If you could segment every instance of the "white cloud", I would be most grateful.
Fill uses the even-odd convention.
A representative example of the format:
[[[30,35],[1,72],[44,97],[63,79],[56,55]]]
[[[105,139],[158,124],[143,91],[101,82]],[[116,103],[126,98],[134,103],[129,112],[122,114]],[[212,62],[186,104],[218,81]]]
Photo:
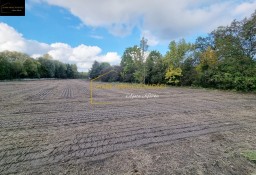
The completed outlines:
[[[106,62],[110,62],[114,64],[118,64],[120,60],[120,56],[115,52],[108,52],[106,55],[102,56],[98,56],[97,60],[100,61]]]
[[[251,1],[253,2],[245,2],[241,4],[240,4],[237,6],[236,7],[233,11],[234,15],[238,15],[245,16],[249,17],[250,16],[252,12],[256,10],[256,1]]]
[[[76,47],[72,47],[65,43],[53,43],[51,44],[41,43],[37,41],[25,39],[22,34],[17,32],[14,28],[4,23],[0,23],[0,51],[6,50],[24,52],[30,55],[35,58],[40,56],[46,53],[50,54],[54,59],[59,60],[66,63],[73,63],[77,64],[79,71],[87,71],[91,66],[94,60],[101,62],[106,61],[112,64],[119,64],[120,60],[120,56],[115,52],[109,52],[105,54],[101,54],[102,50],[96,46],[89,46],[82,44]]]
[[[143,37],[147,39],[147,44],[150,46],[156,46],[159,42],[159,41],[156,36],[152,35],[150,31],[143,31],[142,34],[141,39]]]
[[[4,23],[0,23],[0,50],[8,50],[10,48],[15,47],[17,51],[20,51],[25,49],[25,43],[24,43],[22,35],[16,32],[14,28],[11,27]]]
[[[89,58],[93,58],[101,53],[101,49],[99,47],[95,46],[87,46],[82,44],[77,47],[73,49],[73,54],[72,54],[74,62],[75,61],[85,61]]]
[[[226,25],[236,18],[240,19],[250,15],[256,8],[256,0],[246,0],[242,1],[238,0],[214,0],[216,1],[208,0],[131,0],[127,1],[121,0],[78,0],[74,1],[66,0],[41,0],[41,2],[46,2],[51,5],[54,5],[66,8],[74,15],[80,18],[85,25],[95,27],[105,27],[112,35],[122,36],[130,34],[135,27],[138,27],[142,31],[149,31],[150,34],[155,36],[159,40],[167,40],[174,39],[191,35],[201,32],[209,32],[220,25]]]

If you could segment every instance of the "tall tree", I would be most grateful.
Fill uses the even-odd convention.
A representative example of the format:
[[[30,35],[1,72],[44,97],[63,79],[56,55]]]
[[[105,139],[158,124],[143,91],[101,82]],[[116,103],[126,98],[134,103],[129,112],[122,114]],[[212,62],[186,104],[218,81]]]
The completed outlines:
[[[90,69],[89,73],[89,77],[92,79],[96,78],[101,75],[105,73],[107,69],[108,70],[110,68],[111,68],[110,64],[106,62],[98,63],[100,62],[95,61],[94,62],[91,69]]]
[[[162,56],[159,51],[151,51],[148,57],[147,56],[146,65],[146,83],[151,84],[160,84],[164,82],[165,73],[166,67],[165,69],[164,64]]]
[[[75,64],[71,64],[71,68],[72,72],[71,78],[75,79],[76,78],[78,77],[77,65]]]
[[[191,48],[192,47],[190,43],[185,43],[187,42],[183,39],[180,40],[180,41],[176,43],[176,41],[171,41],[169,45],[169,50],[166,55],[165,58],[165,62],[169,65],[173,65],[175,67],[180,67],[180,66],[185,59],[186,59],[186,55]]]
[[[43,57],[38,58],[39,63],[40,61],[41,66],[40,73],[43,78],[54,78],[55,74],[55,65],[54,61],[50,55],[49,54],[45,54],[44,56],[43,54]]]
[[[216,52],[209,47],[208,46],[207,50],[202,53],[201,52],[200,58],[200,62],[196,68],[198,72],[203,72],[209,69],[214,67],[217,64],[218,60]]]
[[[176,41],[174,41],[170,42],[169,46],[169,50],[166,54],[165,59],[165,64],[167,68],[165,76],[165,80],[166,79],[168,83],[177,85],[178,84],[180,83],[180,79],[182,75],[182,71],[181,66],[182,64],[186,59],[192,47],[193,46],[189,43],[185,43],[187,42],[183,39],[181,39],[177,44]]]
[[[135,46],[127,48],[123,54],[121,62],[121,69],[122,67],[121,76],[123,81],[126,82],[133,82],[139,79],[138,78],[138,77],[142,77],[143,74],[136,73],[137,69],[142,67],[138,67],[141,66],[141,55],[140,48],[136,47],[138,46]]]
[[[142,38],[140,42],[141,55],[142,59],[141,60],[143,67],[143,81],[145,85],[146,73],[146,64],[144,62],[145,53],[148,49],[148,43],[147,45],[148,40],[143,37]],[[139,71],[138,75],[142,74],[141,73],[141,71]]]
[[[196,80],[198,74],[197,73],[195,69],[196,61],[196,59],[192,57],[188,57],[190,58],[187,58],[181,66],[182,74],[182,76],[180,78],[180,84],[183,86],[191,86]]]
[[[102,76],[104,73],[105,75],[101,77],[101,81],[106,82],[115,82],[120,81],[120,79],[121,67],[116,65],[117,66],[112,66],[105,68],[102,72]],[[106,72],[108,74],[105,74]]]
[[[0,79],[2,80],[7,79],[11,79],[11,65],[7,58],[4,57],[0,55]]]
[[[94,61],[94,62],[91,69],[90,68],[89,75],[90,79],[93,79],[99,76],[100,74],[101,68],[100,67],[100,63],[96,61]]]
[[[256,9],[255,11],[251,16],[249,19],[244,19],[243,22],[242,30],[241,34],[242,38],[243,38],[242,43],[246,56],[252,59],[256,60]]]
[[[28,78],[40,78],[40,74],[39,71],[40,67],[40,63],[35,60],[31,58],[28,58],[24,63],[24,68],[27,74]]]
[[[14,61],[13,61],[11,65],[11,69],[12,77],[15,78],[23,78],[27,76],[27,73],[24,67],[23,62],[22,60],[18,59]]]

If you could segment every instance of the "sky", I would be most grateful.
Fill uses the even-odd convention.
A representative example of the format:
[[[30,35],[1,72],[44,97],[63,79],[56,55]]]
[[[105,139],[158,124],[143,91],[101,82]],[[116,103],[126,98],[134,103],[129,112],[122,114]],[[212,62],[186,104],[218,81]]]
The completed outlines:
[[[46,0],[26,0],[26,12],[25,16],[0,16],[0,51],[6,50],[24,52],[35,58],[47,53],[51,55],[54,59],[67,63],[77,64],[79,71],[88,71],[95,60],[101,62],[108,62],[115,65],[120,63],[122,55],[126,48],[139,44],[142,37],[144,37],[148,40],[149,50],[157,50],[164,55],[168,50],[169,41],[185,38],[188,42],[194,42],[198,36],[205,36],[219,26],[224,26],[228,25],[235,19],[240,20],[251,15],[256,9],[256,0],[151,0]]]

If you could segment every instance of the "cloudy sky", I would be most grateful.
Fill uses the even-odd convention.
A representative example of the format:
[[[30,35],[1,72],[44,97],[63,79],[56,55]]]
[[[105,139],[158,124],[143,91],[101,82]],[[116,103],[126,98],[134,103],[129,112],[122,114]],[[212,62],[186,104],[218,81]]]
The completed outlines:
[[[220,25],[227,25],[234,19],[240,20],[251,15],[256,10],[256,0],[151,0],[47,0],[26,0],[26,17],[6,17],[0,16],[0,51],[6,50],[19,51],[27,53],[35,58],[43,54],[48,53],[55,59],[59,60],[66,63],[76,63],[80,71],[87,71],[94,60],[101,61],[106,61],[112,64],[119,64],[122,53],[128,46],[138,45],[142,36],[148,38],[149,50],[159,50],[162,54],[166,53],[170,41],[184,38],[188,41],[192,42],[199,36],[204,36]]]

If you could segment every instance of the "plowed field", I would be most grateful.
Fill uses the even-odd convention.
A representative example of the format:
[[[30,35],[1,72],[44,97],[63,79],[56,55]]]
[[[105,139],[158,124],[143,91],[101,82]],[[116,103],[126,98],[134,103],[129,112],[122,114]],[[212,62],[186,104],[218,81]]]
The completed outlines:
[[[168,87],[164,89],[93,89],[92,95],[94,102],[105,102],[101,104],[90,104],[90,82],[79,80],[44,80],[41,81],[0,82],[0,174],[100,174],[104,175],[117,174],[135,175],[144,174],[157,174],[162,175],[166,174],[217,175],[250,175],[256,172],[256,164],[242,156],[241,152],[248,150],[256,150],[256,95],[200,89]],[[159,97],[151,98],[125,98],[131,93],[135,95],[142,95],[148,93],[155,94]]]

